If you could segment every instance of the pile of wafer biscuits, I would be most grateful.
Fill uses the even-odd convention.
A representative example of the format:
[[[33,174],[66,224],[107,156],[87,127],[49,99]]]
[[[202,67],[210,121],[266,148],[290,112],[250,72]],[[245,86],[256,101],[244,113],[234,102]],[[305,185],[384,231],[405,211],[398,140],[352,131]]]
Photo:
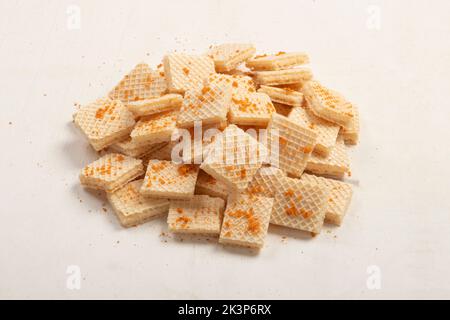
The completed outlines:
[[[203,55],[172,53],[163,57],[162,63],[154,68],[145,63],[140,63],[132,70],[105,96],[80,108],[73,116],[74,123],[86,137],[93,149],[99,152],[99,159],[83,167],[78,178],[84,187],[104,191],[121,224],[125,227],[136,226],[159,216],[166,216],[169,230],[174,233],[206,234],[217,237],[219,243],[260,249],[264,246],[269,224],[305,231],[315,235],[320,233],[324,224],[341,225],[352,198],[352,186],[344,181],[346,175],[350,175],[350,162],[347,153],[349,145],[358,144],[359,128],[358,108],[341,94],[325,86],[316,79],[308,67],[309,56],[301,52],[281,52],[273,54],[256,55],[256,48],[250,44],[224,44],[210,47]],[[200,124],[202,132],[196,131]]]

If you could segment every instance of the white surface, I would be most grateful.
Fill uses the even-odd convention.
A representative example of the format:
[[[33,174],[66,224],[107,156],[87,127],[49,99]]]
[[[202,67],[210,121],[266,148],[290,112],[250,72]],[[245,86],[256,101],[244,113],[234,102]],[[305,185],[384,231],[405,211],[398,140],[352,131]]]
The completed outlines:
[[[390,298],[450,298],[450,226],[449,167],[450,108],[448,91],[450,84],[450,3],[446,1],[379,1],[375,0],[333,1],[129,1],[116,5],[109,1],[23,1],[0,1],[1,118],[0,128],[3,150],[0,160],[0,298]],[[164,218],[127,231],[120,227],[110,209],[106,215],[102,210],[103,200],[79,187],[77,180],[78,170],[96,157],[71,122],[75,102],[87,103],[105,94],[134,65],[142,60],[156,65],[168,50],[203,52],[210,44],[230,41],[254,42],[260,52],[304,50],[310,53],[316,77],[347,95],[360,106],[362,126],[361,144],[352,151],[353,180],[356,185],[353,203],[342,228],[333,228],[312,240],[298,233],[272,229],[265,249],[257,256],[248,255],[248,251],[231,250],[203,241],[179,241],[159,235],[166,230]],[[66,289],[66,267],[78,264],[83,278],[80,291]],[[81,7],[81,30],[68,30],[66,9],[70,3]],[[381,271],[381,290],[369,290],[366,284],[369,265],[378,265]],[[380,30],[367,28],[369,4],[379,6],[381,14]],[[284,243],[281,235],[289,235]]]

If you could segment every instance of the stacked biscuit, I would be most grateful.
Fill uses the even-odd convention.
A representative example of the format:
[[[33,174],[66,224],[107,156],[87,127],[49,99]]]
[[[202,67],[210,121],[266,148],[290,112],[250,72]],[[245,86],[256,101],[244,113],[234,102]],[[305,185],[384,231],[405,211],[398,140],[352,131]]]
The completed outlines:
[[[347,145],[358,143],[359,123],[357,108],[340,94],[324,86],[313,78],[311,71],[303,66],[310,61],[306,54],[297,52],[255,56],[256,48],[249,44],[225,44],[213,47],[203,55],[169,54],[165,56],[161,65],[154,69],[143,63],[137,65],[107,96],[81,108],[74,116],[74,122],[83,132],[94,149],[106,151],[101,158],[83,168],[80,174],[80,182],[85,187],[105,191],[110,202],[121,224],[126,227],[138,225],[156,216],[166,215],[170,232],[217,235],[220,243],[259,248],[263,247],[269,224],[273,224],[319,234],[325,222],[341,226],[352,196],[352,187],[341,179],[350,172]],[[179,148],[182,140],[192,142],[188,148]],[[203,125],[199,140],[195,129],[199,124]],[[206,129],[214,130],[215,134],[207,138]]]

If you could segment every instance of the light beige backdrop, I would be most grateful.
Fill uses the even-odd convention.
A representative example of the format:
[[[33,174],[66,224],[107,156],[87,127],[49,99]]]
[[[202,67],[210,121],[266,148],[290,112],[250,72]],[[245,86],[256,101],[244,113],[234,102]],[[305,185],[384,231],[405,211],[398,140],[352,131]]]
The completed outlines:
[[[218,0],[198,1],[51,1],[0,1],[0,135],[2,143],[0,162],[0,298],[327,298],[450,298],[449,254],[450,250],[449,142],[450,30],[450,3],[446,1],[329,0],[255,1]],[[258,257],[198,240],[181,242],[160,234],[166,231],[164,218],[127,231],[119,226],[110,208],[94,194],[85,191],[77,183],[78,170],[96,156],[70,121],[76,103],[85,104],[105,94],[128,70],[141,60],[156,66],[167,51],[203,52],[211,44],[234,41],[253,42],[261,53],[283,51],[308,51],[316,78],[343,93],[360,106],[362,130],[360,146],[351,150],[354,198],[342,228],[329,228],[313,240],[298,233],[271,227],[265,248]]]

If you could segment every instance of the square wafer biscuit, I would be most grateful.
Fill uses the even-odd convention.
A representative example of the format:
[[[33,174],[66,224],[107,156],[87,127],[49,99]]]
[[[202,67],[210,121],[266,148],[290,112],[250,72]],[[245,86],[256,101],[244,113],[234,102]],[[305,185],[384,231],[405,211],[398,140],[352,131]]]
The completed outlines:
[[[274,203],[270,223],[282,226],[310,232],[316,234],[320,233],[324,222],[327,206],[327,201],[329,197],[329,189],[322,186],[308,183],[302,180],[284,177],[286,178],[276,180],[276,182],[280,182],[274,193]]]
[[[352,111],[353,116],[352,118],[345,128],[341,128],[341,131],[338,133],[344,138],[345,144],[351,145],[355,145],[358,143],[359,137],[360,124],[359,123],[359,113],[358,109],[356,105],[352,104]]]
[[[177,233],[189,233],[202,234],[219,235],[221,228],[225,203],[224,199],[210,197],[206,195],[195,195],[191,200],[171,200],[167,221],[170,231]]]
[[[288,117],[292,121],[302,126],[310,129],[317,133],[318,137],[317,139],[317,143],[313,151],[323,156],[328,156],[335,145],[338,134],[340,129],[339,125],[329,122],[320,118],[316,116],[308,109],[301,107],[293,108]]]
[[[214,61],[209,56],[200,56],[181,54],[170,54],[165,56],[163,61],[164,65],[164,71],[170,92],[175,93],[183,93],[188,90],[197,88],[202,85],[205,79],[207,79],[209,75],[215,73]]]
[[[326,120],[337,124],[341,126],[346,127],[353,117],[351,104],[348,103],[342,96],[331,90],[325,87],[316,81],[308,81],[303,87],[303,92],[311,110],[315,115]]]
[[[252,94],[241,95],[237,97],[233,97],[231,101],[229,116],[229,122],[240,125],[244,125],[267,126],[267,125],[271,118],[272,113],[276,112],[269,96],[263,93],[250,93]]]
[[[285,175],[283,171],[275,167],[261,167],[257,172],[245,191],[246,194],[266,197],[273,198],[275,189],[281,184],[280,179],[284,179]]]
[[[101,150],[127,137],[133,129],[135,122],[133,114],[118,100],[103,99],[99,99],[94,102],[80,109],[74,116],[74,123],[86,136],[89,142],[96,151]]]
[[[273,102],[275,102],[295,107],[301,107],[303,103],[303,95],[301,92],[297,91],[287,88],[282,88],[266,86],[262,85],[258,90],[258,92],[267,94]]]
[[[209,50],[208,55],[210,57],[214,60],[216,72],[229,72],[235,69],[237,66],[251,58],[255,54],[256,50],[252,44],[241,44],[231,43],[229,44],[224,44],[215,46]]]
[[[121,155],[121,154],[112,153],[104,155],[104,156],[83,168],[79,176],[80,181],[82,185],[88,188],[107,191],[105,192],[113,192],[129,182],[143,174],[143,166],[142,161],[131,157]]]
[[[301,82],[299,83],[288,84],[282,85],[276,85],[275,87],[283,89],[291,90],[299,92],[303,92],[301,91],[305,82]]]
[[[195,89],[188,90],[185,94],[178,118],[177,125],[180,127],[186,128],[193,127],[195,121],[202,121],[202,125],[207,125],[216,124],[227,120],[227,115],[231,98],[231,84],[224,82],[211,82]]]
[[[253,73],[254,78],[256,82],[260,85],[265,85],[269,86],[278,85],[282,85],[298,83],[302,83],[312,79],[312,73],[309,69],[305,68],[296,68],[292,69],[275,71],[257,71]]]
[[[237,190],[244,190],[252,179],[257,170],[260,168],[267,155],[267,151],[265,147],[252,137],[241,129],[234,125],[229,125],[220,136],[217,136],[213,146],[204,162],[202,163],[201,167],[204,171],[218,180],[226,184],[230,189]]]
[[[306,167],[308,161],[317,141],[317,133],[307,128],[301,126],[281,115],[274,113],[268,127],[268,138],[270,150],[271,162],[287,173],[295,177],[300,177]]]
[[[131,102],[158,97],[164,94],[167,90],[166,80],[163,74],[157,71],[152,70],[146,63],[140,63],[128,74],[124,77],[114,89],[109,94],[110,99],[116,99],[121,100],[126,107]]]
[[[350,204],[353,192],[350,184],[335,180],[316,176],[307,174],[302,174],[301,180],[311,184],[317,184],[323,188],[328,188],[330,191],[326,213],[325,222],[333,224],[340,226]]]
[[[227,244],[251,247],[260,249],[264,246],[265,238],[266,237],[272,209],[274,200],[270,198],[255,196],[251,197],[247,195],[235,195],[228,200],[227,206],[224,214],[224,218],[220,235],[219,242],[223,244]]]
[[[202,170],[200,170],[196,184],[195,190],[195,194],[206,195],[213,197],[218,197],[227,200],[228,194],[228,190],[227,185],[211,176]]]
[[[144,180],[138,180],[129,183],[113,193],[107,195],[108,199],[114,210],[122,226],[127,227],[135,226],[146,222],[152,218],[167,213],[169,210],[169,200],[165,199],[158,199],[146,198],[141,195],[139,191]]]
[[[231,93],[232,97],[236,98],[241,95],[245,95],[257,92],[256,91],[256,85],[251,77],[244,75],[230,75],[217,73],[209,76],[207,81],[210,83],[214,83],[218,85],[225,83],[231,85]]]
[[[181,105],[183,100],[183,96],[176,94],[167,94],[160,97],[130,102],[127,107],[135,116],[139,117],[151,115],[163,112],[175,110],[179,109]]]
[[[323,157],[316,154],[312,154],[308,160],[306,168],[307,171],[315,174],[328,176],[340,179],[344,177],[344,175],[350,171],[350,161],[346,151],[346,147],[342,138],[338,137],[336,144],[330,153],[328,157]]]
[[[272,71],[286,69],[296,66],[305,64],[309,63],[309,57],[306,53],[300,52],[287,53],[283,52],[280,52],[274,55],[263,55],[257,56],[251,59],[246,62],[246,66],[251,69],[261,71]]]
[[[206,157],[213,146],[215,142],[211,141],[206,141],[204,138],[203,141],[199,140],[192,139],[190,145],[190,151],[188,145],[186,150],[182,149],[182,162],[188,164],[201,164]]]
[[[121,153],[128,156],[136,158],[140,158],[148,154],[157,150],[162,147],[166,143],[162,143],[150,144],[146,145],[138,144],[129,137],[127,139],[116,143],[112,145],[109,149],[118,153]]]
[[[140,191],[144,196],[173,199],[190,199],[193,197],[198,173],[198,166],[185,164],[176,164],[169,161],[159,160],[150,160],[148,164],[147,170],[144,181]]]
[[[133,141],[137,144],[153,144],[157,143],[170,141],[172,134],[176,128],[177,112],[168,112],[145,117],[141,118],[138,122],[133,130],[130,135]]]

